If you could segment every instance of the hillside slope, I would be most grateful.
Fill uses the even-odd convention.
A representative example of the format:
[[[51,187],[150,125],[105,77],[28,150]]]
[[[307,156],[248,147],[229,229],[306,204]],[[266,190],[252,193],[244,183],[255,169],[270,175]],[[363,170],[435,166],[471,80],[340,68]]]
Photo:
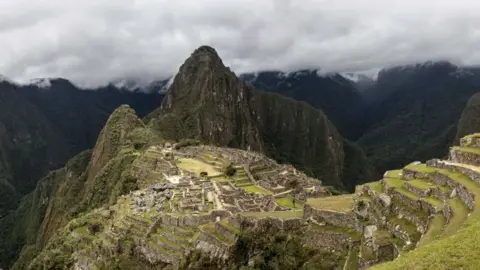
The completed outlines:
[[[15,208],[21,196],[25,195],[33,189],[40,178],[46,175],[49,170],[60,168],[67,160],[80,152],[93,146],[102,127],[113,110],[122,104],[130,104],[134,108],[139,109],[139,115],[143,116],[150,112],[159,105],[162,99],[162,95],[123,91],[112,86],[89,90],[80,90],[68,81],[63,79],[50,79],[46,85],[20,85],[5,81],[0,81],[0,196],[0,216]]]

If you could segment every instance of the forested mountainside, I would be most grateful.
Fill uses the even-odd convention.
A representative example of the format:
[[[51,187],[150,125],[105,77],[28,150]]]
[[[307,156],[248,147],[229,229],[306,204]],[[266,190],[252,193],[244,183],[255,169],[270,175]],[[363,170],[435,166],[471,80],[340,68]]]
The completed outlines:
[[[32,190],[40,178],[46,175],[48,171],[63,166],[67,160],[80,152],[93,146],[102,127],[113,110],[122,104],[129,104],[138,110],[139,115],[145,115],[150,112],[160,104],[163,96],[156,93],[131,92],[111,86],[93,90],[81,90],[66,80],[60,79],[44,80],[40,83],[28,85],[20,85],[6,81],[0,81],[0,192],[1,196],[0,205],[0,217],[10,209],[15,208],[20,198]]]
[[[325,114],[338,130],[343,137],[351,140],[355,140],[362,134],[365,108],[363,98],[360,91],[355,87],[355,83],[338,74],[324,75],[319,75],[319,70],[301,70],[296,72],[286,73],[275,71],[266,71],[264,72],[243,74],[239,77],[244,81],[253,85],[259,90],[272,92],[287,96],[297,100],[304,101],[317,108]]]
[[[459,67],[445,61],[439,61],[382,69],[376,79],[365,84],[362,75],[319,74],[317,70],[307,70],[288,73],[276,72],[260,72],[241,75],[242,79],[262,90],[279,93],[307,103],[323,111],[338,129],[343,136],[355,140],[363,149],[368,157],[376,167],[378,172],[404,165],[413,160],[424,160],[434,157],[446,155],[449,145],[454,143],[459,120],[469,98],[480,89],[480,73],[476,67]],[[465,130],[457,138],[472,132]]]

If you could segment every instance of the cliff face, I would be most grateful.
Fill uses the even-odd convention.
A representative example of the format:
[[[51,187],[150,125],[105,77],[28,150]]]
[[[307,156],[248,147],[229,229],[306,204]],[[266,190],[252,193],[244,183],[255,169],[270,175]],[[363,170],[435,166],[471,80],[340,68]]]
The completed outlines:
[[[469,134],[480,132],[480,93],[477,93],[470,98],[462,113],[461,117],[458,124],[456,137],[455,139],[455,143],[458,144],[461,138]]]
[[[282,97],[280,95],[256,91],[252,86],[244,84],[226,67],[214,49],[210,47],[204,46],[196,50],[180,69],[160,108],[147,117],[150,126],[156,127],[160,134],[167,139],[192,138],[211,144],[261,151],[280,161],[294,164],[299,168],[321,178],[323,182],[343,189],[359,177],[341,180],[345,166],[344,140],[322,112],[305,103]],[[360,182],[369,177],[368,172],[360,176]]]
[[[262,143],[253,105],[254,92],[252,88],[246,86],[238,80],[234,73],[224,66],[221,60],[213,48],[204,46],[196,50],[180,69],[160,108],[154,114],[164,115],[170,114],[176,115],[182,123],[184,129],[183,137],[200,139],[208,143],[254,150],[262,150]]]

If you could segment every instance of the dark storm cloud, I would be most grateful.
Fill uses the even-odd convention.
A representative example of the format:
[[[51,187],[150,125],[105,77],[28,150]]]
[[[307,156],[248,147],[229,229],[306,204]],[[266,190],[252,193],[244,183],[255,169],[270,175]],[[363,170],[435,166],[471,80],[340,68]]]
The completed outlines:
[[[326,71],[358,71],[422,61],[444,59],[454,61],[459,64],[480,64],[480,5],[477,1],[461,0],[454,1],[438,0],[409,1],[385,0],[261,0],[178,0],[174,1],[146,0],[1,0],[0,5],[0,73],[16,80],[26,80],[36,77],[65,77],[83,85],[98,85],[120,78],[138,78],[146,80],[169,77],[196,47],[206,43],[216,48],[226,64],[231,66],[236,72],[253,71],[265,69],[281,69],[285,71],[304,68],[321,68]]]

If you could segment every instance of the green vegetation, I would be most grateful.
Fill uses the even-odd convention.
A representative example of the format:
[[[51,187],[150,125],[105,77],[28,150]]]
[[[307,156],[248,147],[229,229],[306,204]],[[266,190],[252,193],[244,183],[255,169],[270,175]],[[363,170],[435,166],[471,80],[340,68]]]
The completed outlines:
[[[241,212],[240,215],[245,216],[262,218],[265,217],[274,217],[282,219],[301,218],[303,217],[303,211],[275,211],[273,212]]]
[[[251,184],[247,186],[241,186],[240,188],[248,192],[255,193],[257,193],[265,195],[271,195],[272,193],[272,192],[256,185],[251,185]]]
[[[458,196],[457,196],[452,199],[449,200],[448,203],[451,208],[453,213],[453,217],[445,227],[440,237],[447,237],[454,234],[455,233],[461,228],[468,217],[469,211],[468,209]]]
[[[403,173],[403,171],[401,170],[391,170],[386,172],[384,177],[393,178],[401,178]]]
[[[307,199],[307,204],[312,206],[313,207],[321,209],[338,211],[343,212],[348,212],[352,211],[354,195],[350,194],[348,195],[334,196],[330,197],[318,198],[311,198]]]
[[[231,177],[235,175],[236,172],[236,168],[231,165],[233,164],[230,164],[228,165],[222,169],[222,170],[227,177]]]
[[[275,201],[279,206],[287,208],[296,209],[303,209],[303,205],[301,202],[297,201],[294,203],[293,201],[293,197],[289,196],[286,197],[277,199],[275,199]]]
[[[445,219],[442,213],[440,213],[435,216],[432,220],[427,231],[424,236],[423,236],[419,242],[418,247],[421,247],[430,243],[437,239],[442,232],[443,228],[445,224]]]
[[[466,152],[478,155],[480,155],[480,150],[479,148],[475,148],[461,147],[455,146],[457,147],[453,147],[450,149],[457,151]]]
[[[209,176],[213,177],[221,175],[221,172],[220,172],[213,166],[196,159],[188,158],[180,158],[177,163],[176,165],[181,169],[187,171],[192,172],[198,175],[199,177],[202,172],[206,172]]]

